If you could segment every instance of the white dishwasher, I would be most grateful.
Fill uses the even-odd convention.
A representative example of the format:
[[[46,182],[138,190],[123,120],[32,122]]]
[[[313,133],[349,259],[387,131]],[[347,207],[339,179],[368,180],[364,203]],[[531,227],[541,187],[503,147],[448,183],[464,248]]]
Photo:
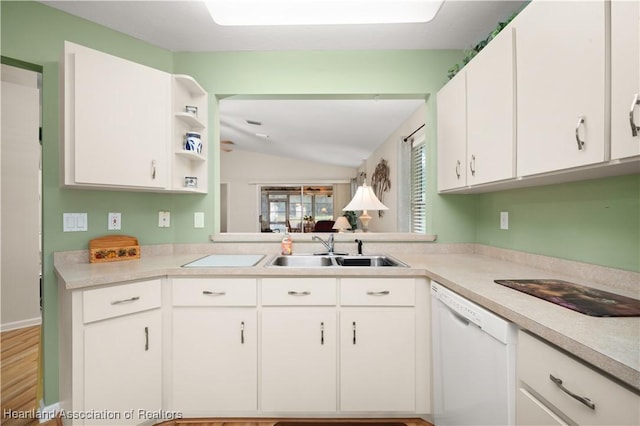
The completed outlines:
[[[515,408],[516,374],[515,364],[517,331],[515,325],[464,298],[436,282],[431,283],[432,307],[433,365],[434,395],[434,421],[436,426],[447,425],[515,425]]]

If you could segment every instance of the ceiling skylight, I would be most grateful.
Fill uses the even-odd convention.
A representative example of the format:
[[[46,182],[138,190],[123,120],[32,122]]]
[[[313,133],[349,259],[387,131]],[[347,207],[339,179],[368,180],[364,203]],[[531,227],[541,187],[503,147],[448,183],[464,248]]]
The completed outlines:
[[[353,24],[408,23],[421,23],[433,20],[444,0],[204,0],[216,24],[230,26],[269,25],[320,25]]]

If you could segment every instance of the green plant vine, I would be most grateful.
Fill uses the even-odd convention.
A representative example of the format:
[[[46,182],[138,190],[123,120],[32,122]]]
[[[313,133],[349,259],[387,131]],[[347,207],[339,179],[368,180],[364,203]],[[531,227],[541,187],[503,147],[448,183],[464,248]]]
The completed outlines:
[[[493,31],[484,39],[477,44],[471,49],[465,51],[465,56],[464,56],[462,64],[456,64],[448,70],[448,78],[451,79],[468,63],[492,40],[517,16],[518,12],[513,14],[503,22],[499,22]]]

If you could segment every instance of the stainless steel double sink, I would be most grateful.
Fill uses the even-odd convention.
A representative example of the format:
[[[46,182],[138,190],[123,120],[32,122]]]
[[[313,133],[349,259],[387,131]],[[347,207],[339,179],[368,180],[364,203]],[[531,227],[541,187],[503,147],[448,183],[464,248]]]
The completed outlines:
[[[265,266],[270,267],[291,267],[296,268],[319,267],[409,267],[406,264],[388,255],[279,255],[272,258]]]

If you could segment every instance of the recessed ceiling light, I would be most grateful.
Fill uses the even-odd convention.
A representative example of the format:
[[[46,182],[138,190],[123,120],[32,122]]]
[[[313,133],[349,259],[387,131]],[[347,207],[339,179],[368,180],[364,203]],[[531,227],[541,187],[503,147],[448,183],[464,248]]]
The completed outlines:
[[[269,135],[268,134],[260,133],[255,133],[255,136],[265,139],[269,139]]]
[[[444,0],[204,0],[215,22],[220,25],[234,26],[253,25],[320,25],[353,24],[412,23],[427,22],[433,19],[440,8]]]

